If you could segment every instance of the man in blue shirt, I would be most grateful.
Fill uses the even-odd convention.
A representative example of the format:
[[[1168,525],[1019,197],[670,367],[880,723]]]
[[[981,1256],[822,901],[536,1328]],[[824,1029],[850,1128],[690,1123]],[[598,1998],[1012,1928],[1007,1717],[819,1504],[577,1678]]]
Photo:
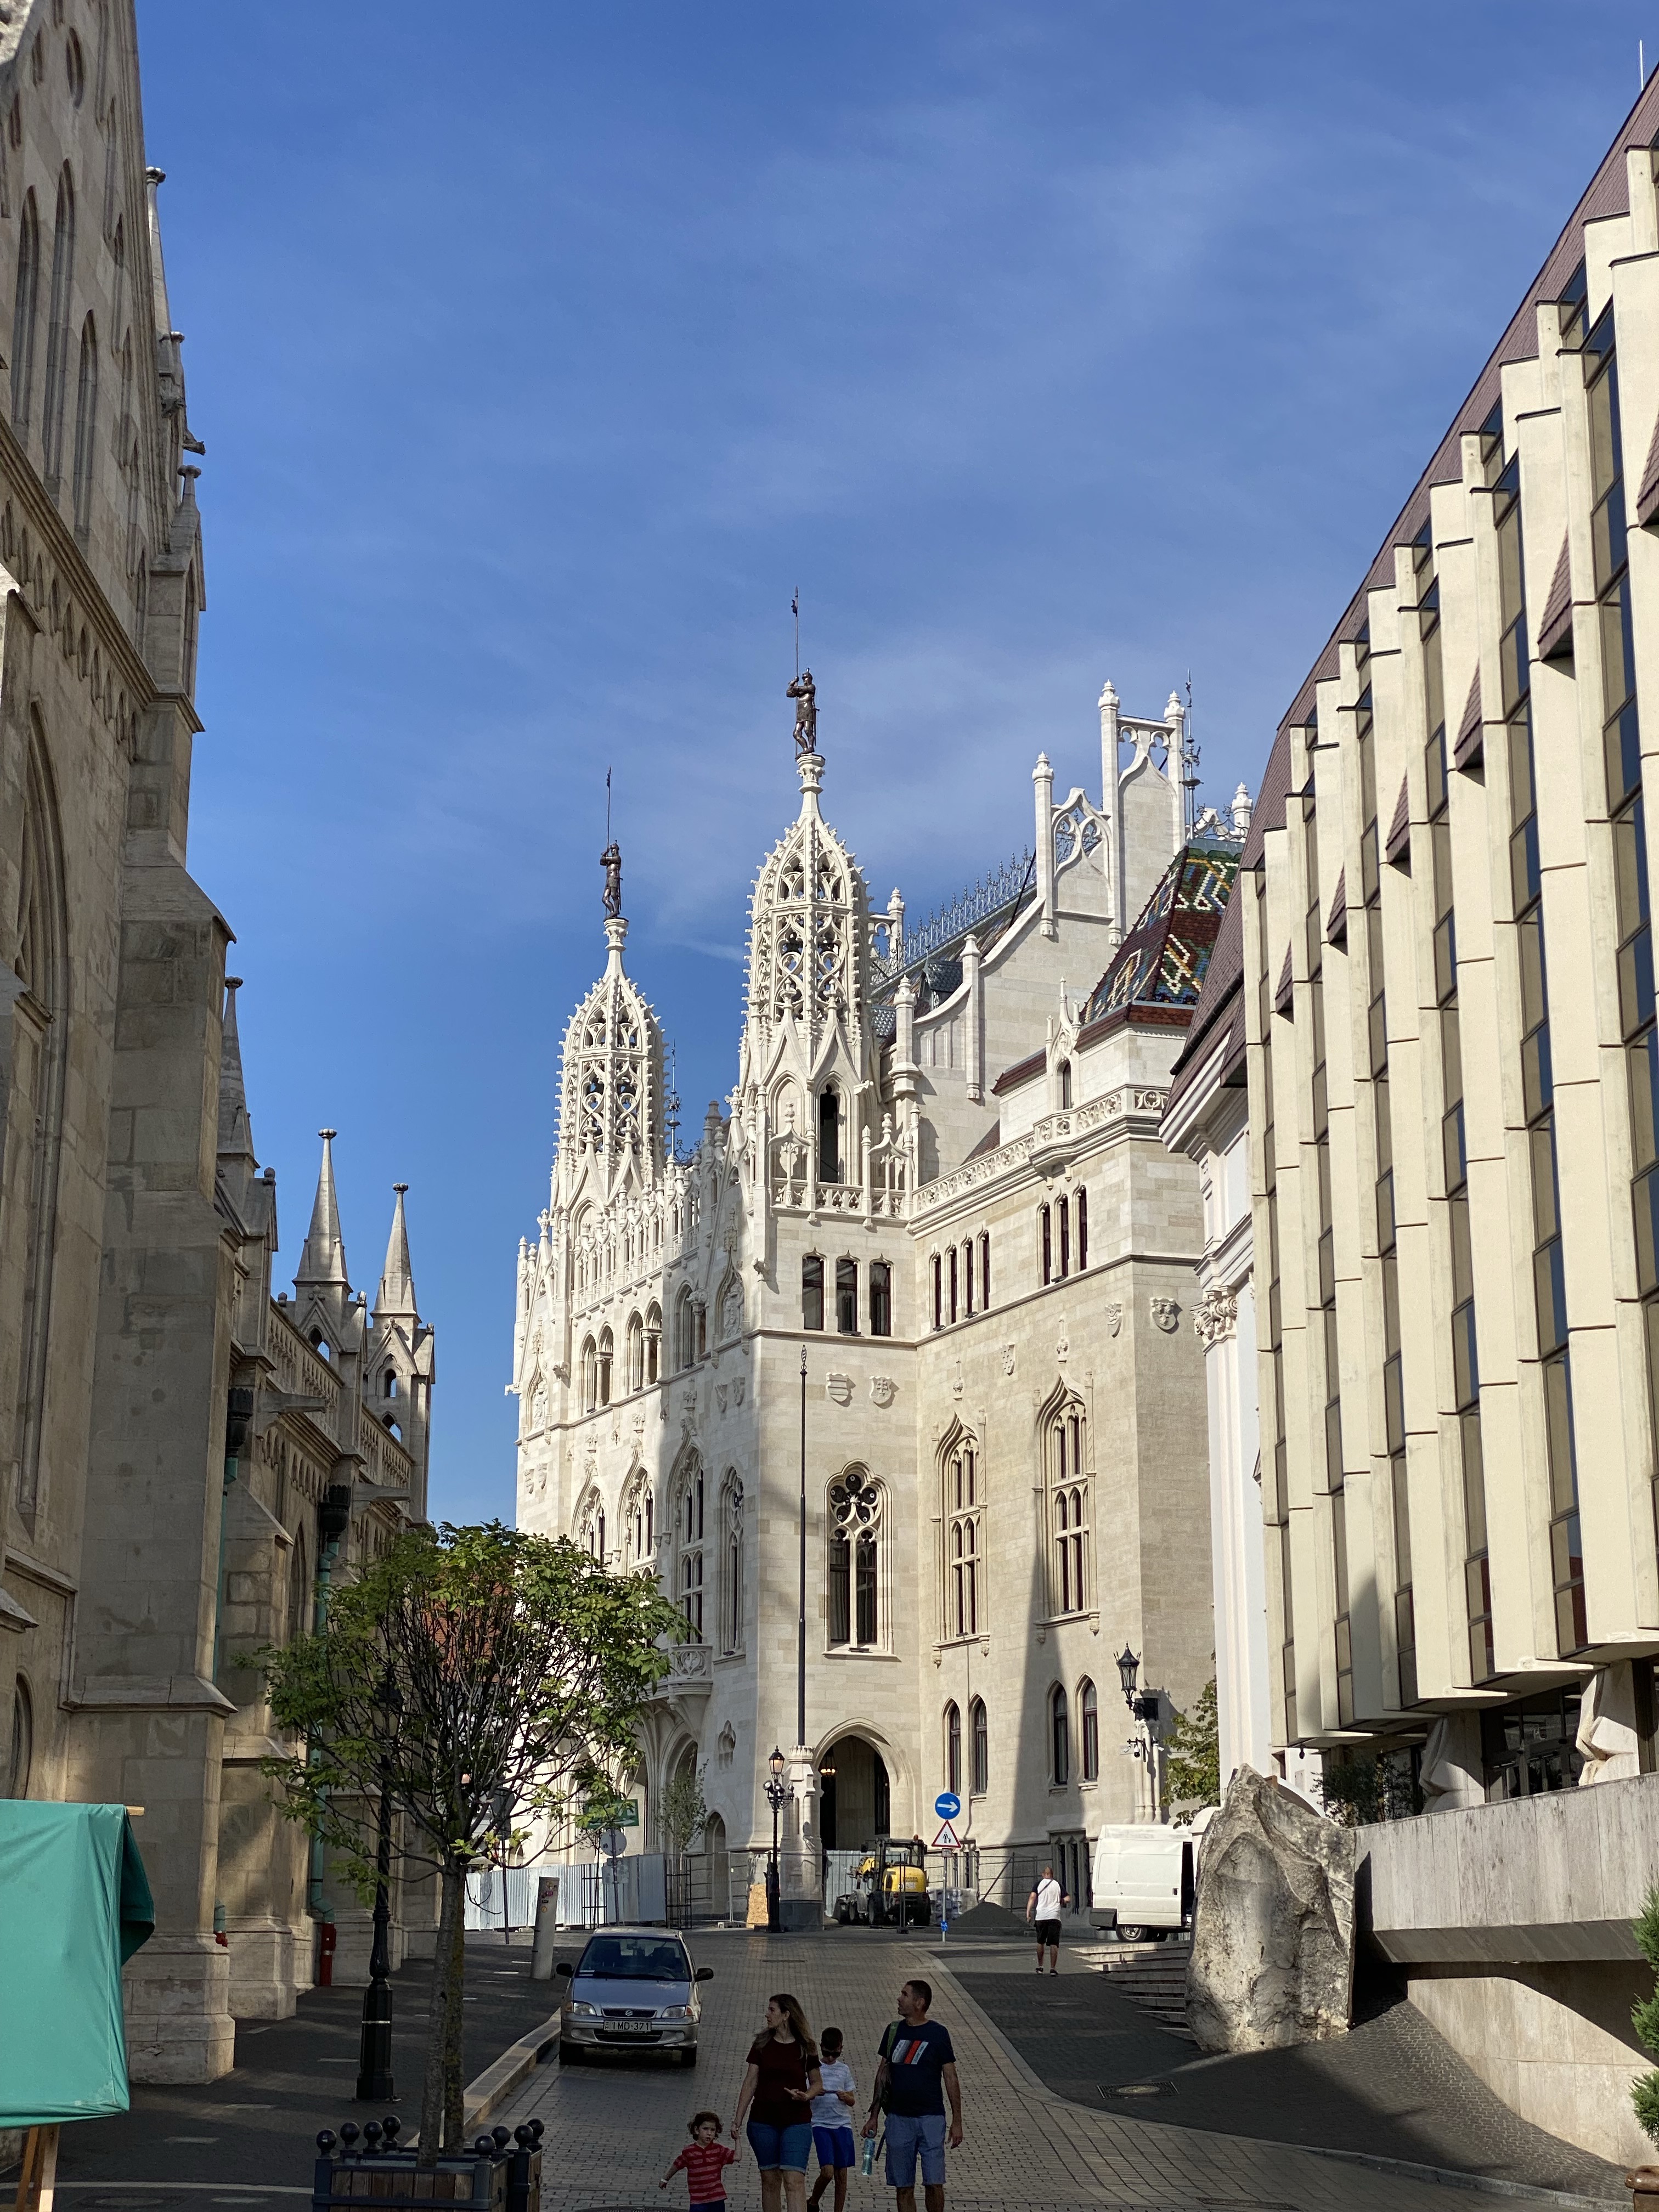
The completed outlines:
[[[899,2018],[883,2035],[872,2104],[863,2132],[873,2136],[885,2106],[886,2182],[896,2190],[896,2212],[915,2212],[915,2169],[921,2158],[926,2212],[945,2212],[945,2147],[957,2148],[963,2140],[960,2087],[949,2029],[928,2018],[932,1998],[931,1984],[919,1978],[908,1981],[898,1993]],[[947,2096],[951,2114],[948,2138],[945,2114]]]

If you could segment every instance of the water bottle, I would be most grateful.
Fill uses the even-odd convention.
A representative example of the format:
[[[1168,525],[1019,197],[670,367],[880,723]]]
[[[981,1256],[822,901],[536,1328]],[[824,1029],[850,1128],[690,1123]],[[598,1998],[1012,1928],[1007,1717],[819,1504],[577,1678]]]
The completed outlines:
[[[863,2136],[860,2165],[860,2172],[866,2178],[872,2175],[878,2140],[873,2133]]]

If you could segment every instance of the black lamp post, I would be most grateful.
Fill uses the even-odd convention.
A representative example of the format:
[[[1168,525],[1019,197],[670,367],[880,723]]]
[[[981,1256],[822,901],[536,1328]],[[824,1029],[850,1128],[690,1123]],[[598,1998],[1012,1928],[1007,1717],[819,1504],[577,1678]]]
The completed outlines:
[[[1133,1710],[1139,1661],[1127,1642],[1124,1650],[1118,1657],[1116,1662],[1126,1705]]]
[[[1155,1819],[1161,1814],[1157,1756],[1162,1702],[1157,1692],[1136,1690],[1139,1660],[1127,1644],[1116,1661],[1127,1706],[1140,1725],[1144,1736],[1133,1746],[1136,1755],[1143,1759],[1146,1765]]]
[[[390,1760],[383,1755],[380,1766],[375,1891],[369,1976],[362,2003],[356,2100],[386,2103],[396,2096],[392,2064],[392,1995],[389,1979],[389,1885],[391,1844]],[[388,1668],[382,1687],[386,1734],[391,1734],[398,1700],[395,1683]]]
[[[783,1778],[787,1762],[781,1748],[775,1747],[768,1760],[769,1778],[764,1785],[766,1797],[772,1809],[773,1835],[767,1878],[768,1922],[769,1932],[778,1932],[781,1928],[781,1898],[779,1858],[779,1818],[788,1793]]]

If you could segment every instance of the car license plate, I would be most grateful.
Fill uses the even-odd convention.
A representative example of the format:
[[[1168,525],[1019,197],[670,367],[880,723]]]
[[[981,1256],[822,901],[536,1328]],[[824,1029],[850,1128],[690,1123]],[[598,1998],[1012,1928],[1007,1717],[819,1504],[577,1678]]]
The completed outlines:
[[[656,2033],[656,2022],[641,2020],[641,2021],[607,2021],[603,2023],[601,2032],[609,2034],[638,2034]]]

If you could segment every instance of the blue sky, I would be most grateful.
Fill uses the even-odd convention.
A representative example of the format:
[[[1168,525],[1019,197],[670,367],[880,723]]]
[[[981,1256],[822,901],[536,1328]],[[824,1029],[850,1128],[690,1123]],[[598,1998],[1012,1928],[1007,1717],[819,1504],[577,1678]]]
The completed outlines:
[[[506,1398],[516,1243],[544,1201],[563,1023],[599,964],[604,773],[613,765],[634,970],[674,1040],[688,1129],[734,1079],[745,900],[755,867],[793,811],[790,592],[819,688],[827,807],[884,897],[896,882],[916,918],[1026,840],[1033,757],[1046,747],[1064,787],[1097,775],[1097,694],[1109,673],[1128,712],[1153,713],[1191,675],[1207,798],[1257,777],[1273,727],[1638,91],[1638,37],[1659,58],[1659,11],[1618,0],[1437,0],[1437,5],[932,5],[848,0],[835,7],[353,0],[320,14],[203,0],[138,0],[149,159],[159,166],[173,321],[184,332],[208,551],[191,861],[231,921],[256,1143],[276,1170],[287,1269],[304,1237],[321,1124],[334,1125],[349,1261],[373,1294],[397,1181],[407,1181],[416,1283],[438,1336],[434,1510],[511,1516],[514,1404]]]

